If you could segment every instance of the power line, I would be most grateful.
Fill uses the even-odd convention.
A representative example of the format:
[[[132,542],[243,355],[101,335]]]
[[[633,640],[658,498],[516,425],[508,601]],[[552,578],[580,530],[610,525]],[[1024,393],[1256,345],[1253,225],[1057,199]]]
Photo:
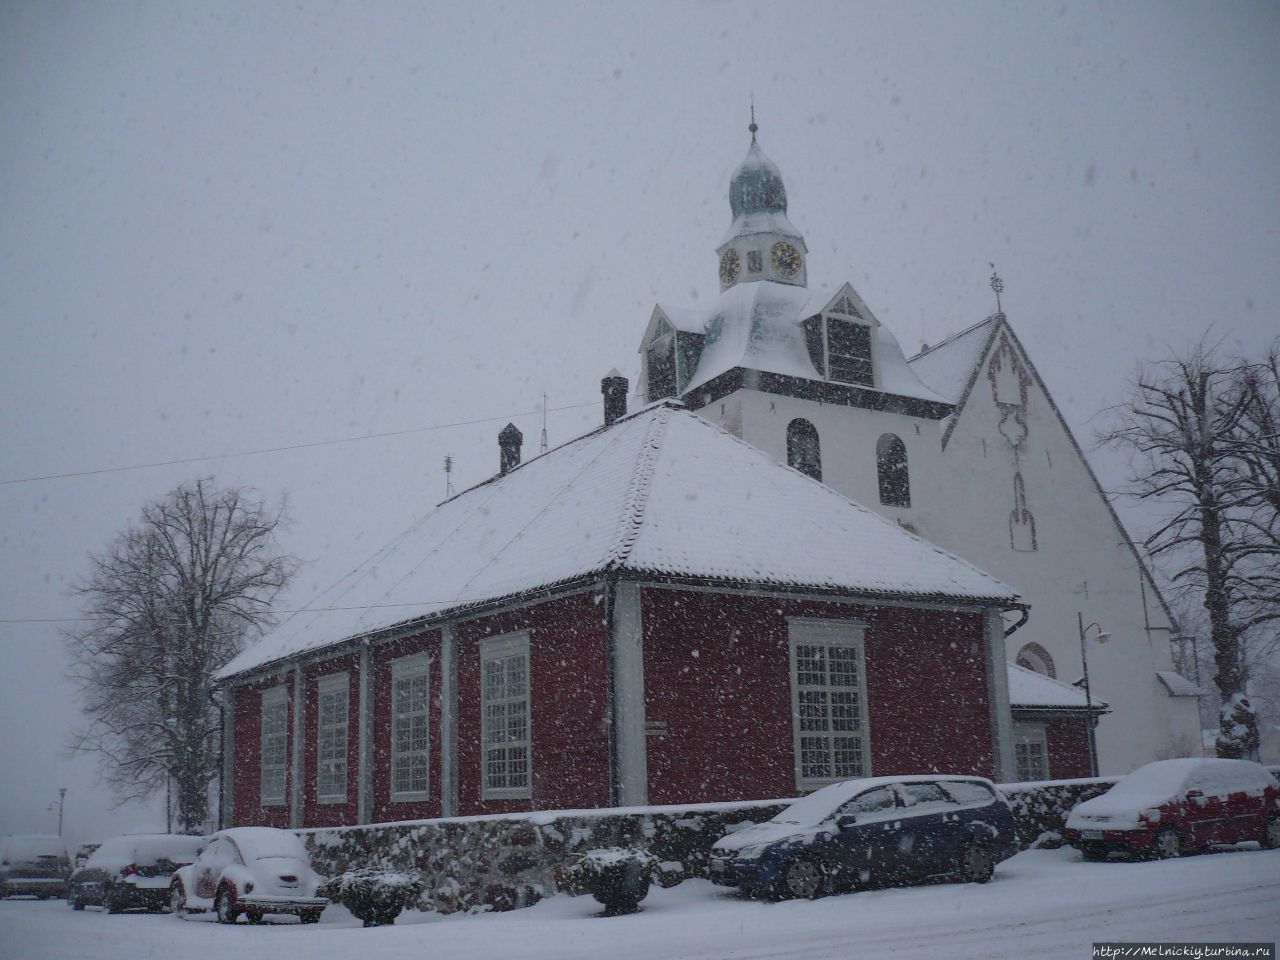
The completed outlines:
[[[400,430],[315,441],[250,450],[113,467],[98,468],[79,471],[2,480],[0,485],[9,485],[81,477],[243,457],[400,436],[417,433],[495,422],[522,416],[532,416],[538,414],[540,410],[533,410],[441,424],[436,424]],[[593,401],[552,408],[551,412],[559,412],[598,405],[598,401]]]
[[[447,604],[452,606],[464,605],[475,601],[452,599],[450,600],[427,600],[393,603],[361,604],[346,606],[308,607],[292,609],[271,610],[272,614],[301,614],[317,612],[345,612],[374,609],[433,606]],[[22,618],[0,619],[0,624],[74,623],[81,622],[109,622],[114,618],[91,617],[66,617],[64,618]]]

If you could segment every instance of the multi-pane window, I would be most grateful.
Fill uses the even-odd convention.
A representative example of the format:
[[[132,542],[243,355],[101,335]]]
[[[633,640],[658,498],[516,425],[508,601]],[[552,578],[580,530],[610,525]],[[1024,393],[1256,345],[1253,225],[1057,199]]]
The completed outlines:
[[[762,252],[758,250],[753,250],[747,252],[747,264],[749,273],[758,274],[763,270],[763,259]]]
[[[797,776],[798,786],[804,788],[869,774],[868,729],[862,666],[862,626],[839,621],[793,620],[791,624],[791,657]]]
[[[428,791],[429,707],[429,659],[425,653],[400,659],[392,663],[391,788],[393,800],[423,799]]]
[[[485,799],[526,798],[531,797],[531,746],[530,723],[529,645],[527,633],[485,640],[481,646],[481,697],[483,752],[482,763],[483,793]]]
[[[1019,782],[1045,780],[1049,778],[1048,754],[1044,724],[1035,723],[1015,723],[1013,727],[1013,731],[1016,777]]]
[[[262,805],[280,805],[286,802],[286,775],[288,756],[288,700],[285,686],[279,686],[263,691],[261,698],[260,729],[260,801]]]
[[[323,677],[318,681],[317,727],[316,756],[317,760],[316,791],[318,802],[342,802],[346,800],[348,763],[349,691],[349,675],[344,672]]]
[[[826,330],[828,375],[830,379],[850,383],[874,385],[871,331],[866,324],[826,317]]]

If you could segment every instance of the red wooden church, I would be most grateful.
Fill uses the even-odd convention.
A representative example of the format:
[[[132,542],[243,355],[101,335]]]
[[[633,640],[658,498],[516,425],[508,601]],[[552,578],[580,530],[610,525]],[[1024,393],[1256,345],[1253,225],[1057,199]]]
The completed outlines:
[[[515,428],[502,433],[502,473],[444,503],[302,612],[229,664],[219,676],[226,707],[224,817],[226,823],[315,826],[512,811],[783,797],[853,776],[924,771],[970,772],[1010,780],[1015,766],[1004,636],[1022,608],[1011,588],[668,400],[623,417],[627,381],[614,376],[605,380],[605,426],[523,464]],[[1063,703],[1048,712],[1078,718],[1070,688],[1060,685]]]

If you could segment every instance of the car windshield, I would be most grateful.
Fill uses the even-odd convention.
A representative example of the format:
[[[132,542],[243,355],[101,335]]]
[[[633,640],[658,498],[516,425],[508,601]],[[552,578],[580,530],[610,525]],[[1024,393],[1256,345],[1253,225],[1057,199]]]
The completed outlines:
[[[1199,761],[1182,759],[1158,761],[1145,765],[1117,782],[1106,794],[1113,799],[1141,798],[1146,801],[1153,799],[1166,799],[1179,795],[1188,777],[1198,766]]]
[[[800,799],[772,818],[771,822],[802,825],[816,825],[830,818],[834,812],[857,794],[868,788],[869,784],[867,780],[852,780],[826,786]]]
[[[286,831],[266,828],[237,830],[230,836],[246,859],[258,860],[283,858],[300,860],[306,862],[308,858],[304,845],[298,837]]]

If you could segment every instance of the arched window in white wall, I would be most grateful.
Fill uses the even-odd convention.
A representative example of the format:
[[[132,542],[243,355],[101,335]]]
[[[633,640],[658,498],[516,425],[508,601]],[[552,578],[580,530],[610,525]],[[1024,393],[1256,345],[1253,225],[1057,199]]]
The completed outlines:
[[[787,429],[787,464],[818,481],[822,480],[820,440],[816,429],[810,421],[799,417],[790,422]]]
[[[1022,667],[1051,678],[1056,678],[1056,669],[1051,655],[1040,644],[1033,642],[1029,642],[1020,649],[1016,658],[1016,664]]]
[[[891,434],[884,434],[879,439],[876,447],[880,502],[884,505],[903,507],[911,507],[911,500],[907,453],[904,443],[898,436]]]

